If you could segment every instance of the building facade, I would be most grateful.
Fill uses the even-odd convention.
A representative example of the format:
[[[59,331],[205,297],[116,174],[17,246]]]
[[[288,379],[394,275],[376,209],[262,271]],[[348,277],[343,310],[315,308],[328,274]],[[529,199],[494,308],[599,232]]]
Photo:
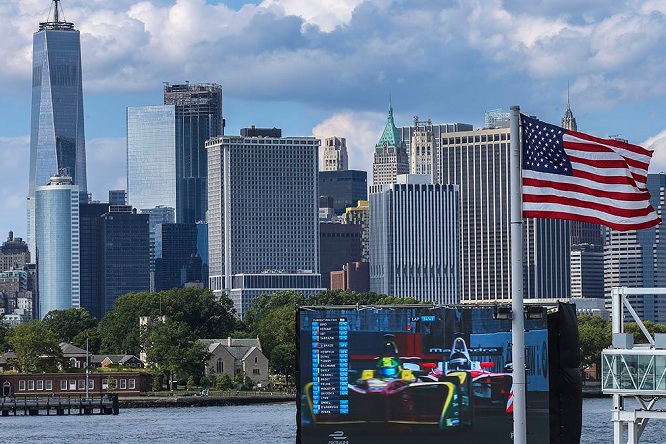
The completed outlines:
[[[320,262],[321,286],[327,289],[331,289],[330,280],[330,273],[337,270],[341,270],[346,263],[353,262],[359,262],[361,259],[361,226],[357,225],[325,222],[320,224]]]
[[[412,297],[420,301],[442,304],[456,304],[460,302],[460,250],[459,243],[460,223],[459,190],[457,185],[432,184],[428,175],[399,175],[395,184],[387,185],[372,185],[370,195],[370,291],[400,297]]]
[[[581,244],[571,246],[571,298],[585,298],[604,299],[604,257],[603,248],[599,245]]]
[[[164,104],[175,106],[175,174],[176,196],[176,223],[194,223],[205,220],[207,205],[207,153],[205,147],[206,140],[214,137],[223,135],[224,122],[222,116],[222,89],[220,85],[214,84],[181,84],[171,85],[167,83],[164,87]]]
[[[443,135],[447,133],[454,132],[473,131],[473,125],[462,123],[453,123],[433,124],[431,120],[421,121],[415,115],[413,126],[404,126],[398,127],[399,134],[405,145],[406,150],[409,154],[410,174],[430,174],[433,183],[442,183],[440,176],[440,168],[441,148],[440,143]]]
[[[346,139],[340,137],[334,136],[325,139],[324,143],[323,164],[323,171],[344,171],[348,169],[348,156],[346,144]]]
[[[460,186],[460,218],[460,255],[462,267],[461,302],[466,303],[500,301],[511,301],[510,231],[509,128],[488,129],[447,133],[442,136],[440,174],[443,183],[456,184]],[[524,297],[528,299],[541,298],[568,298],[570,293],[569,248],[569,221],[525,220],[523,234],[525,241]]]
[[[39,293],[38,315],[41,320],[50,311],[80,307],[79,197],[80,190],[78,185],[73,185],[70,176],[53,176],[49,184],[35,189],[36,260],[38,269]]]
[[[618,286],[637,287],[666,287],[666,244],[661,241],[661,232],[666,230],[664,207],[666,200],[666,174],[648,174],[647,186],[651,196],[650,203],[663,221],[654,227],[635,231],[620,231],[605,229],[604,257],[605,291],[606,308],[611,309],[611,289]],[[633,295],[627,297],[641,319],[659,323],[666,323],[666,297],[655,295]]]
[[[129,205],[141,210],[159,207],[167,207],[174,209],[174,219],[167,222],[175,222],[175,211],[177,206],[176,191],[176,130],[175,107],[172,105],[156,106],[127,107],[127,192]]]
[[[387,123],[378,143],[375,145],[373,164],[373,185],[390,184],[395,183],[397,175],[405,174],[409,174],[409,161],[407,152],[402,138],[394,122],[392,105],[389,104]]]
[[[202,282],[202,259],[197,249],[197,224],[160,224],[155,231],[155,290],[160,291],[182,287],[188,282]]]
[[[318,173],[319,179],[319,195],[331,197],[333,201],[333,209],[336,215],[342,215],[347,207],[353,207],[357,205],[359,200],[367,200],[367,172],[358,170],[345,170],[343,171],[321,171]]]
[[[284,289],[292,289],[307,293],[314,293],[321,290],[319,268],[318,178],[318,158],[319,140],[311,137],[272,137],[276,133],[271,129],[263,137],[260,129],[254,128],[255,137],[227,136],[211,139],[206,144],[208,151],[208,194],[209,288],[218,295],[224,292],[233,300],[236,310],[241,316],[250,306],[252,299],[260,295]]]
[[[369,204],[368,200],[359,200],[357,205],[354,207],[347,207],[342,218],[342,223],[357,225],[361,227],[361,262],[369,262],[369,214]]]
[[[40,23],[38,31],[33,35],[32,88],[30,152],[28,203],[28,241],[30,252],[35,252],[35,209],[34,198],[37,188],[48,184],[52,175],[63,172],[71,177],[73,185],[78,186],[81,193],[87,193],[85,140],[84,139],[84,117],[82,83],[80,32],[71,23],[61,20],[62,12],[58,1],[53,1],[52,13],[47,22]]]

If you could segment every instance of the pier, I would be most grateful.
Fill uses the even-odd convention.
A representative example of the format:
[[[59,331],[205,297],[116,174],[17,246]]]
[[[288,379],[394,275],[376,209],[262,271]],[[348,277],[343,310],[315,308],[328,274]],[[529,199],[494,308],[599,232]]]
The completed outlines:
[[[118,394],[108,394],[100,397],[90,397],[88,398],[80,396],[76,397],[72,396],[27,396],[8,397],[0,398],[0,416],[4,417],[21,415],[25,416],[52,415],[56,416],[71,415],[91,415],[95,414],[110,415],[117,415],[119,412]]]

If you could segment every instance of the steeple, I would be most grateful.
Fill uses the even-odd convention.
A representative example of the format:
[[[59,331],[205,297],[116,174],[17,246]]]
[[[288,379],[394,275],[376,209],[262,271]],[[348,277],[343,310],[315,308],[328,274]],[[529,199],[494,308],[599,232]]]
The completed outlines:
[[[387,123],[378,143],[376,145],[376,149],[385,146],[391,146],[396,147],[401,145],[401,139],[400,134],[398,130],[395,125],[393,115],[392,101],[390,97],[389,103]]]
[[[577,131],[577,125],[575,117],[574,117],[570,107],[569,92],[569,85],[567,91],[567,108],[564,115],[561,126],[565,129],[573,131]]]

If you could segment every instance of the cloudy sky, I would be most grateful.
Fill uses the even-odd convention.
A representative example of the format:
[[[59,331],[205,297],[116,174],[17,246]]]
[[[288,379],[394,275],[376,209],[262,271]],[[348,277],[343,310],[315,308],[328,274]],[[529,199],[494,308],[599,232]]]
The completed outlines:
[[[95,198],[105,200],[108,189],[125,188],[125,107],[161,104],[163,83],[204,82],[222,84],[227,134],[237,134],[240,128],[251,125],[282,127],[284,135],[346,136],[352,169],[370,169],[373,147],[381,135],[390,96],[398,125],[410,125],[414,115],[437,123],[462,122],[482,127],[485,110],[521,105],[522,111],[556,124],[561,121],[567,103],[567,84],[579,130],[601,136],[616,135],[654,150],[651,172],[666,171],[666,3],[662,0],[631,0],[623,2],[601,2],[594,0],[419,0],[254,0],[61,0],[65,18],[81,30],[86,140],[89,188]],[[1,1],[0,94],[0,241],[9,229],[25,238],[30,120],[32,35],[49,16],[50,0]]]

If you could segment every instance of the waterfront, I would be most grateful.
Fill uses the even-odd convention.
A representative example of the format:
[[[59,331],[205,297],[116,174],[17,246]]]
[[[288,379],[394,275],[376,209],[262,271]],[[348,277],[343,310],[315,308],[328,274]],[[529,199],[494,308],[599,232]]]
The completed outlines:
[[[109,443],[142,442],[169,443],[250,443],[293,444],[295,440],[295,420],[296,408],[294,403],[214,407],[178,408],[150,408],[122,409],[119,416],[87,416],[39,417],[13,416],[0,418],[0,424],[12,443],[67,443],[71,442],[90,443],[103,441]],[[610,419],[611,398],[590,398],[583,401],[583,432],[581,444],[612,443],[612,425]],[[640,442],[644,444],[663,444],[666,433],[666,422],[652,421],[648,425]]]

